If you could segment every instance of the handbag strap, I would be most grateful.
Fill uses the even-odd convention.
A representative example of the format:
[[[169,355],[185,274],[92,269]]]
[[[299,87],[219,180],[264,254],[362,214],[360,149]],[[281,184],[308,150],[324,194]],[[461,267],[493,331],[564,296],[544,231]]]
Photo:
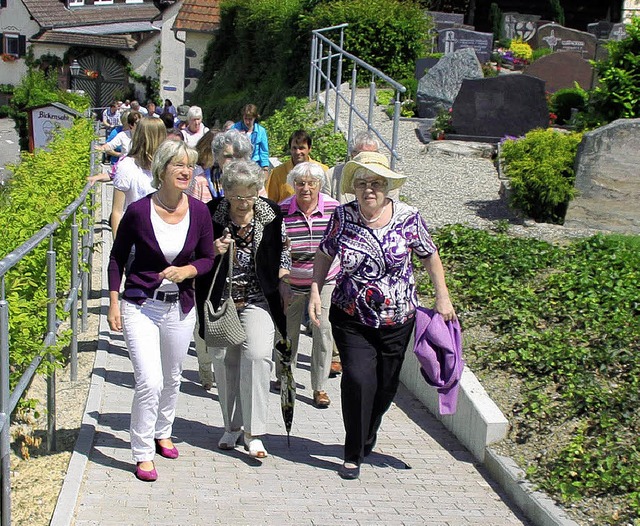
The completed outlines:
[[[232,296],[232,290],[231,292],[232,282],[233,252],[234,250],[235,242],[232,238],[229,248],[227,252],[229,255],[228,276],[228,280],[229,286],[228,285],[229,293],[229,298],[233,297]],[[207,298],[211,298],[211,296],[220,268],[222,265],[222,258],[220,263],[216,269],[213,278],[209,291]]]

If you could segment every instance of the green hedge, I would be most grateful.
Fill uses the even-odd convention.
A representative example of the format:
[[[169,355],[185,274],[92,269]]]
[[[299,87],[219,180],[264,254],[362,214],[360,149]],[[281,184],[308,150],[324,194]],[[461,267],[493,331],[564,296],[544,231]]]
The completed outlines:
[[[0,259],[17,248],[44,226],[56,221],[62,211],[83,191],[90,168],[90,144],[94,136],[92,121],[86,119],[78,119],[71,128],[58,134],[46,149],[37,150],[34,154],[23,152],[18,166],[10,166],[13,176],[0,195],[0,224],[2,228],[0,239]],[[40,351],[46,328],[46,253],[49,244],[45,242],[24,258],[5,275],[6,298],[9,304],[11,381],[12,387],[30,362]],[[54,245],[58,252],[57,265],[58,315],[62,318],[63,294],[69,287],[71,274],[69,253],[70,245],[70,223],[68,220],[54,235]],[[62,340],[53,350],[57,364],[62,361]],[[43,367],[49,365],[43,361]]]
[[[286,96],[303,96],[308,88],[311,30],[347,22],[345,47],[347,51],[368,62],[396,80],[413,77],[415,59],[424,55],[428,31],[431,23],[416,3],[393,0],[342,0],[318,2],[303,0],[228,0],[221,5],[221,24],[219,32],[208,48],[203,67],[203,74],[193,95],[193,102],[203,107],[206,122],[237,120],[243,105],[250,102],[255,103],[264,117],[270,115],[283,104]]]

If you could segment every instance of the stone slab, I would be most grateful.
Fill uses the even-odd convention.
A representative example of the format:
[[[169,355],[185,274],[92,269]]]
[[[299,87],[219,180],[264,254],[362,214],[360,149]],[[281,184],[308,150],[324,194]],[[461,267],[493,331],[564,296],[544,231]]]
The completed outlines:
[[[585,90],[591,90],[595,78],[594,69],[588,61],[583,58],[581,54],[576,52],[567,51],[554,53],[542,57],[526,67],[523,71],[524,74],[538,78],[545,82],[545,88],[547,92],[553,93],[563,88],[574,88],[576,82]]]

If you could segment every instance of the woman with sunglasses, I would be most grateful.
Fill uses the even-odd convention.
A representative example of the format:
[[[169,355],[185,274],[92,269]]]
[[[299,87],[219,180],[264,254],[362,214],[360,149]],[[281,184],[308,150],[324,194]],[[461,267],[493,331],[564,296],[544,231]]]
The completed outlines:
[[[263,184],[263,176],[260,167],[251,161],[233,160],[225,164],[220,181],[224,192],[224,198],[215,198],[208,203],[213,223],[216,260],[212,271],[196,281],[196,297],[200,326],[200,338],[204,337],[204,306],[216,268],[221,266],[211,294],[212,307],[217,308],[228,295],[227,281],[229,260],[226,253],[232,249],[232,268],[231,293],[247,338],[241,344],[225,348],[211,348],[214,369],[225,430],[217,445],[222,449],[234,449],[244,438],[244,447],[253,458],[266,458],[267,452],[261,438],[266,432],[272,349],[276,327],[285,334],[285,320],[281,292],[286,286],[281,280],[290,273],[291,261],[280,208],[273,202],[258,196]]]
[[[344,462],[338,472],[343,479],[358,479],[363,458],[370,454],[376,445],[377,435],[383,416],[390,406],[396,393],[405,352],[415,324],[415,312],[418,305],[412,262],[413,253],[421,259],[433,283],[435,291],[435,309],[448,321],[456,316],[448,294],[442,264],[425,222],[417,209],[402,202],[390,199],[388,193],[402,185],[407,177],[390,170],[386,156],[376,152],[362,152],[344,166],[341,191],[355,193],[356,199],[337,208],[332,217],[316,252],[309,304],[311,322],[321,327],[321,314],[324,304],[321,293],[333,261],[338,258],[340,269],[332,296],[329,318],[334,339],[341,357],[343,372],[341,383],[342,408],[345,431]]]

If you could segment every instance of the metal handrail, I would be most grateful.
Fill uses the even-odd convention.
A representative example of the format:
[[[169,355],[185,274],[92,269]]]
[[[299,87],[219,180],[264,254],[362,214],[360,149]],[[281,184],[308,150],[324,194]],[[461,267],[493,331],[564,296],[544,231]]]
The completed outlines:
[[[316,100],[316,108],[319,109],[320,99],[320,92],[325,91],[324,117],[325,123],[328,119],[330,93],[334,93],[335,97],[334,118],[334,132],[345,131],[340,129],[339,116],[341,101],[347,103],[349,110],[349,118],[347,130],[347,140],[350,145],[353,134],[353,121],[354,115],[366,123],[368,131],[374,133],[383,145],[389,150],[391,159],[391,169],[395,169],[395,164],[400,158],[397,148],[399,122],[401,107],[400,95],[407,91],[406,87],[354,55],[344,50],[344,31],[349,25],[345,23],[339,25],[318,29],[312,31],[312,38],[309,83],[309,101]],[[386,82],[395,90],[395,96],[392,137],[390,142],[373,124],[373,113],[377,87],[376,79]],[[355,104],[355,94],[357,86],[358,66],[372,74],[369,86],[369,97],[368,112],[366,116],[358,110]],[[352,60],[353,64],[351,84],[351,95],[349,99],[341,92],[342,78],[342,69],[344,59]],[[340,42],[338,45],[321,33],[340,29]],[[331,79],[332,63],[333,59],[337,59],[335,80]],[[324,90],[320,88],[324,80]],[[322,69],[326,64],[326,72]],[[327,47],[326,53],[324,47],[325,43]]]
[[[56,263],[57,257],[53,241],[54,233],[69,220],[71,221],[71,244],[70,248],[71,268],[71,283],[64,302],[63,311],[70,314],[70,325],[72,333],[70,345],[70,374],[72,382],[77,380],[78,333],[78,301],[80,297],[82,319],[81,330],[86,330],[88,311],[88,298],[90,294],[90,256],[94,241],[93,230],[88,228],[87,212],[93,209],[95,194],[91,185],[87,184],[80,195],[58,215],[58,220],[45,226],[20,246],[0,260],[0,491],[0,526],[9,526],[11,521],[10,440],[10,417],[32,380],[43,359],[52,359],[47,350],[56,343],[57,333],[62,321],[57,315]],[[43,339],[41,352],[36,355],[11,391],[10,385],[9,304],[6,298],[5,274],[45,241],[49,244],[46,256],[47,320],[47,329]],[[56,450],[55,370],[47,376],[47,450]],[[83,215],[82,225],[83,233],[80,239],[77,217],[78,208]],[[96,168],[95,155],[92,143],[91,152],[91,176]]]

